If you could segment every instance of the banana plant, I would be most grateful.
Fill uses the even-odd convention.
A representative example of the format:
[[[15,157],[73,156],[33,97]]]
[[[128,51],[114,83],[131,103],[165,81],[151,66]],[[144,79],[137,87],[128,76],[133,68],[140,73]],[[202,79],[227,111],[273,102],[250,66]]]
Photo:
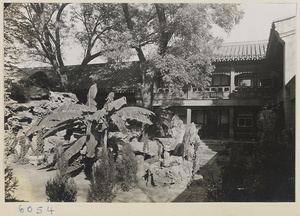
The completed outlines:
[[[81,162],[75,164],[77,165],[69,166],[79,159],[80,155],[91,159],[96,157],[96,149],[102,145],[103,150],[107,151],[107,139],[109,131],[112,125],[116,126],[120,132],[129,135],[129,123],[133,120],[141,123],[144,125],[151,125],[152,123],[150,119],[155,114],[153,112],[143,108],[137,107],[126,107],[127,102],[125,96],[116,100],[113,99],[114,95],[112,92],[107,96],[106,102],[103,108],[97,111],[97,104],[95,100],[97,93],[97,85],[95,84],[91,86],[87,95],[87,103],[84,105],[79,104],[65,105],[59,108],[49,115],[37,122],[25,135],[30,136],[38,132],[43,140],[51,136],[55,136],[57,132],[68,129],[77,132],[73,134],[76,140],[62,145],[63,151],[59,156],[56,166],[60,171],[62,175],[70,174],[83,168],[84,164]]]

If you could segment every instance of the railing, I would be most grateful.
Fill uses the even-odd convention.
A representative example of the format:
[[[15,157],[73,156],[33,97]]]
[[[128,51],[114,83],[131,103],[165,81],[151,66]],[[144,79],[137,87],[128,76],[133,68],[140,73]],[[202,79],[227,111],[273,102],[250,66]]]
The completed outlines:
[[[272,88],[267,86],[265,87],[236,87],[232,94],[231,93],[230,97],[235,98],[269,98],[271,97],[273,93],[272,92]]]
[[[156,99],[171,98],[192,99],[219,99],[217,98],[225,99],[229,99],[230,91],[230,87],[228,86],[223,86],[221,87],[207,87],[204,92],[201,88],[194,87],[190,89],[190,91],[189,92],[187,88],[183,88],[179,89],[175,92],[168,88],[158,88],[156,94]]]
[[[217,99],[243,98],[270,98],[272,94],[272,91],[270,87],[244,87],[240,88],[236,87],[231,94],[230,86],[210,86],[204,90],[200,89],[202,88],[192,87],[189,92],[187,88],[183,88],[179,89],[175,92],[168,88],[158,88],[154,98],[159,99],[169,99],[173,98],[184,99],[196,99],[200,100]]]
[[[230,91],[230,86],[220,86],[218,87],[207,87],[204,92],[201,88],[192,87],[191,96],[190,94],[191,99],[229,99]]]

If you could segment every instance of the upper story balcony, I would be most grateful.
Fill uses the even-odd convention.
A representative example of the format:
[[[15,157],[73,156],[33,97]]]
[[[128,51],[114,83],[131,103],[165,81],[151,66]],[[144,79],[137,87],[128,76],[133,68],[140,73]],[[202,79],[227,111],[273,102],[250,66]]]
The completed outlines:
[[[267,86],[263,87],[262,86],[258,87],[235,87],[233,88],[229,86],[210,86],[205,89],[194,87],[189,89],[185,88],[178,89],[181,91],[176,91],[176,93],[172,91],[168,88],[158,88],[155,94],[155,100],[174,99],[191,99],[204,100],[219,99],[223,100],[243,98],[245,99],[247,98],[256,99],[254,98],[261,99],[266,99],[271,98],[272,94],[272,88]]]

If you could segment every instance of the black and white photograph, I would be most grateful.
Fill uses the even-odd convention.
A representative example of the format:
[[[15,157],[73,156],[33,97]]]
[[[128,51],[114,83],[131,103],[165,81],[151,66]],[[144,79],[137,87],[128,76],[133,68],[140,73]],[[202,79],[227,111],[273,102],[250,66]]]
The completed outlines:
[[[3,90],[4,104],[3,171],[5,204],[18,202],[24,205],[23,214],[31,214],[29,203],[73,202],[80,203],[287,203],[296,203],[295,115],[297,56],[297,3],[178,3],[100,2],[62,2],[58,3],[30,2],[3,3]],[[45,213],[40,209],[32,209],[36,213]]]

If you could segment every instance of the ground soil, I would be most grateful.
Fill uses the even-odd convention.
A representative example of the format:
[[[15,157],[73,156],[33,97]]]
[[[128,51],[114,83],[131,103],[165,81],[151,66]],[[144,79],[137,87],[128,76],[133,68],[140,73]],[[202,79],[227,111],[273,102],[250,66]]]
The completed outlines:
[[[170,202],[174,201],[179,202],[199,202],[204,200],[204,189],[199,180],[195,181],[189,188],[169,188],[147,187],[146,182],[142,179],[139,178],[131,190],[127,192],[118,192],[113,202],[128,202],[126,203],[139,202],[145,203],[152,202]],[[24,165],[10,162],[9,164],[13,169],[14,175],[19,181],[19,185],[14,194],[18,201],[39,202],[43,202],[47,201],[47,197],[45,193],[45,185],[48,179],[53,178],[56,174],[57,170],[50,170],[41,165],[36,166],[29,164]],[[90,182],[86,178],[85,174],[83,172],[73,178],[78,188],[77,202],[86,202],[87,195]],[[217,169],[214,163],[217,152],[215,151],[207,151],[202,159],[201,164],[206,164],[199,169],[201,170],[210,169]],[[202,175],[201,171],[199,174]]]
[[[57,170],[52,170],[48,171],[43,165],[35,166],[28,164],[23,165],[21,164],[13,163],[9,166],[13,168],[14,176],[19,180],[19,185],[17,189],[14,194],[18,201],[33,202],[43,202],[47,201],[47,197],[45,193],[45,185],[48,179],[53,178],[56,174]],[[169,202],[175,199],[185,189],[177,189],[161,188],[147,187],[145,182],[143,180],[139,180],[133,187],[130,191],[126,192],[118,192],[113,202]],[[87,195],[89,187],[89,182],[86,178],[83,172],[73,178],[78,188],[77,202],[86,202]]]

